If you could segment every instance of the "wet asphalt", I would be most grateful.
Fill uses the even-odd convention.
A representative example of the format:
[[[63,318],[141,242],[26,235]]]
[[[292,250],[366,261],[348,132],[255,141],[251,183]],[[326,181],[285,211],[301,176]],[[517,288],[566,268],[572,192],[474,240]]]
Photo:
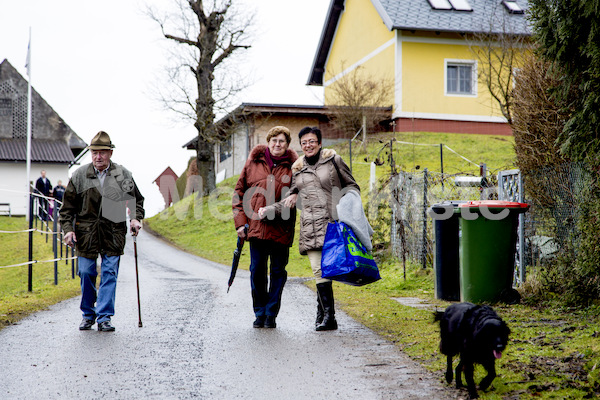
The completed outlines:
[[[238,399],[426,399],[431,400],[456,398],[456,394],[391,344],[338,310],[336,314],[340,327],[337,331],[314,332],[316,295],[298,279],[289,279],[285,287],[276,329],[256,329],[252,327],[253,318],[248,272],[240,269],[229,294],[226,289],[230,266],[214,263],[181,251],[142,230],[137,242],[142,322],[144,327],[139,328],[133,245],[130,237],[121,261],[116,299],[115,332],[79,331],[80,314],[78,297],[60,303],[0,331],[0,399]]]

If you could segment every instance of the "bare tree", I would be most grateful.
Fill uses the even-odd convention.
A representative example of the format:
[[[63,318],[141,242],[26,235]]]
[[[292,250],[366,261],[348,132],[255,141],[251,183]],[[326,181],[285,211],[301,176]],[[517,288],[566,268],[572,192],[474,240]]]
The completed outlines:
[[[522,24],[526,23],[524,19],[520,20],[511,19],[509,15],[503,10],[499,3],[491,13],[486,26],[482,25],[480,32],[472,34],[468,41],[470,49],[478,61],[478,75],[485,85],[499,106],[501,112],[509,124],[512,124],[513,92],[515,74],[523,60],[523,55],[532,51],[529,36],[522,34],[525,30]]]
[[[363,147],[367,141],[367,131],[373,131],[383,121],[391,118],[391,105],[394,86],[391,80],[384,78],[376,78],[368,74],[363,67],[358,67],[353,71],[342,76],[331,84],[326,95],[326,104],[333,114],[333,124],[342,131],[353,135],[362,129]]]
[[[570,162],[569,158],[561,153],[559,138],[570,113],[554,98],[550,89],[560,84],[560,77],[553,73],[550,62],[537,56],[533,53],[526,57],[516,81],[514,94],[513,129],[517,165],[522,172],[527,185],[528,196],[537,204],[544,206],[552,205],[556,196],[556,190],[548,190],[547,183],[550,177],[539,172],[544,169],[549,170],[559,168]],[[571,97],[576,99],[577,93],[573,92]]]
[[[244,15],[238,14],[233,5],[234,0],[174,0],[175,7],[173,11],[161,13],[155,9],[147,9],[147,15],[160,25],[163,36],[177,45],[172,49],[167,68],[168,80],[159,90],[160,98],[165,106],[180,117],[191,119],[198,133],[197,154],[198,171],[202,181],[202,194],[207,195],[216,187],[215,172],[214,146],[227,137],[230,133],[218,128],[215,123],[216,113],[229,107],[233,95],[246,86],[236,73],[239,69],[224,67],[232,62],[231,56],[238,49],[251,47],[243,42],[249,38],[254,15],[244,10]]]

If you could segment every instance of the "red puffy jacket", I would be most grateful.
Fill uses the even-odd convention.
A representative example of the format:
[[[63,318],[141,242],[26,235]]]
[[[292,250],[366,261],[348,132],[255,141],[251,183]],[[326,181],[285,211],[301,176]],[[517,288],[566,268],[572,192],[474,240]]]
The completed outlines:
[[[248,238],[253,239],[271,240],[291,247],[294,237],[296,209],[286,210],[279,216],[272,215],[262,220],[257,217],[259,208],[272,204],[281,200],[287,193],[291,184],[291,166],[299,157],[293,149],[288,149],[289,158],[274,166],[272,170],[268,166],[265,156],[267,146],[262,144],[256,146],[251,152],[237,182],[232,202],[234,221],[236,230],[249,223]]]

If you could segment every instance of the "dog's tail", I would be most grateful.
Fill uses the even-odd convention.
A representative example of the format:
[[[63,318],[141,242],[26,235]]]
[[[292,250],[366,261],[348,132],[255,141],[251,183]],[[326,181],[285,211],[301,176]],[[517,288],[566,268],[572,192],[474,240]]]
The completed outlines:
[[[439,311],[437,310],[433,312],[434,320],[434,322],[441,321],[442,318],[444,314],[444,311]]]

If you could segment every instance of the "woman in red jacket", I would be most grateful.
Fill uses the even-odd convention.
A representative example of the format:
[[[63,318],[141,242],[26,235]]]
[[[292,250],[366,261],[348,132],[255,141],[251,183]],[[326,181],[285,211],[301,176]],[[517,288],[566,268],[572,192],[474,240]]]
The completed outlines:
[[[285,210],[279,216],[271,215],[261,220],[258,216],[258,209],[274,203],[285,197],[291,183],[291,166],[298,158],[297,152],[289,148],[291,137],[288,127],[277,126],[270,129],[267,135],[267,145],[257,145],[252,151],[238,179],[232,203],[235,227],[239,237],[249,241],[251,262],[250,266],[253,307],[256,318],[253,324],[255,328],[275,328],[277,315],[280,309],[282,292],[287,279],[286,267],[289,259],[289,248],[293,242],[295,225],[295,210]],[[269,283],[267,279],[267,271],[269,258],[270,264]],[[245,224],[249,225],[246,231]]]

